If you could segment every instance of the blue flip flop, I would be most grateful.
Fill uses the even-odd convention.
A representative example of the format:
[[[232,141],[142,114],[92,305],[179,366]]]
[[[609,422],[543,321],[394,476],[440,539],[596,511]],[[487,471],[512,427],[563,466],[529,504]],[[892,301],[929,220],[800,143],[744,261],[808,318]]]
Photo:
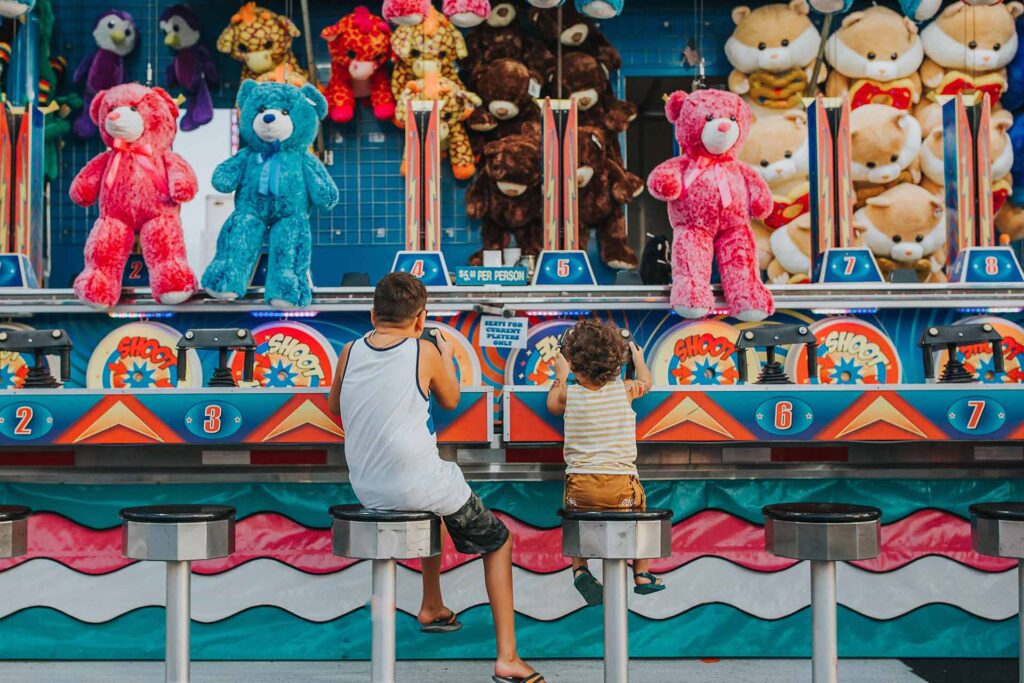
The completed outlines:
[[[603,604],[603,587],[585,566],[574,570],[574,585],[578,592],[582,595],[588,606],[595,606]]]
[[[634,585],[634,593],[641,595],[647,595],[659,592],[665,590],[666,586],[664,583],[657,583],[657,577],[648,572],[641,572],[634,575],[648,580],[650,583]]]

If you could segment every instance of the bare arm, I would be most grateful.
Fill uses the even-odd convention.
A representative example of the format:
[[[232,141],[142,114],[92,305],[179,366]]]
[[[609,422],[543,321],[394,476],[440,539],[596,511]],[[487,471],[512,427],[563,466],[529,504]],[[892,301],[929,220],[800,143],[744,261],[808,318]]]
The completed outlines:
[[[566,358],[559,352],[554,361],[555,378],[549,390],[547,401],[547,408],[551,414],[560,416],[564,415],[567,402],[567,383],[570,370],[570,366]]]
[[[335,376],[333,380],[328,399],[328,406],[332,414],[341,415],[340,403],[341,385],[347,365],[352,342],[350,342],[344,346],[340,355]]]
[[[457,376],[452,346],[438,330],[436,338],[438,347],[425,340],[417,340],[420,347],[421,369],[420,379],[422,384],[426,384],[429,389],[429,393],[443,409],[452,410],[458,406],[461,395],[460,383]]]
[[[641,398],[649,391],[653,381],[652,375],[645,361],[643,350],[636,344],[631,341],[630,348],[633,362],[636,369],[636,376],[635,380],[627,383],[627,392],[631,401]]]

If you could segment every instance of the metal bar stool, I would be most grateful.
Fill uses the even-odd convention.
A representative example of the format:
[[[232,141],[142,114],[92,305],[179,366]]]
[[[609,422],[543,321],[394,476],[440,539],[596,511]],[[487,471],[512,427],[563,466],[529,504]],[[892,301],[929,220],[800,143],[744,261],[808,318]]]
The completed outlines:
[[[562,553],[567,556],[602,560],[604,590],[604,679],[606,683],[627,683],[629,667],[628,642],[628,560],[665,558],[671,554],[671,510],[653,509],[645,511],[604,511],[560,510],[559,514],[562,518]]]
[[[878,555],[881,511],[874,507],[845,504],[813,503],[787,503],[765,506],[762,511],[765,518],[765,543],[767,551],[777,556],[810,561],[812,625],[812,680],[816,683],[837,683],[838,677],[836,583],[836,562],[874,558]]]
[[[0,505],[0,558],[7,559],[22,556],[27,552],[28,521],[31,511],[28,507],[12,505]]]
[[[429,512],[384,511],[367,509],[357,505],[338,505],[330,508],[329,512],[332,518],[333,552],[336,556],[372,561],[372,592],[371,607],[372,635],[371,658],[371,679],[373,683],[395,683],[396,626],[396,559],[419,559],[438,555],[441,551],[440,518]]]
[[[977,552],[989,556],[1024,559],[1024,502],[1008,502],[1006,503],[983,503],[970,506],[972,548]],[[1019,680],[1024,682],[1024,565],[1018,563],[1018,605],[1020,626],[1019,641]]]
[[[166,601],[165,680],[169,683],[187,683],[189,679],[190,653],[190,578],[192,561],[220,558],[232,554],[235,547],[235,509],[229,506],[209,505],[163,505],[121,509],[120,516],[124,521],[122,528],[122,552],[125,558],[166,562]]]

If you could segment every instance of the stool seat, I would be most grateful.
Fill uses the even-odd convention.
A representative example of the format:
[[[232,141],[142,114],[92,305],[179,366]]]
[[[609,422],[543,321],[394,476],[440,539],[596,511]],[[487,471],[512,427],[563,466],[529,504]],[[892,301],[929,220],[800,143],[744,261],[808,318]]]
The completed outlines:
[[[234,516],[236,511],[233,507],[218,505],[162,505],[158,506],[147,506],[127,508],[120,511],[120,517],[126,521],[146,523],[176,523],[209,522],[226,520]]]
[[[977,552],[991,556],[1011,558],[1024,558],[1024,502],[990,502],[971,505],[969,509],[971,515],[972,535],[972,548]]]
[[[859,505],[808,502],[810,503],[787,503],[765,506],[762,510],[765,520],[765,536],[766,550],[778,556],[801,560],[826,561],[844,561],[870,559],[878,556],[881,510],[872,507]]]
[[[600,559],[651,559],[667,557],[671,554],[671,510],[651,509],[643,511],[587,510],[563,510],[558,511],[562,519],[563,554],[567,556]]]
[[[4,559],[22,556],[27,552],[28,520],[32,510],[26,506],[6,505],[0,505],[0,559]]]
[[[332,518],[333,552],[338,556],[357,559],[380,560],[413,559],[435,556],[441,552],[441,538],[440,519],[434,513],[419,511],[387,511],[363,508],[357,505],[336,505],[328,510]]]
[[[122,527],[123,555],[132,559],[174,562],[191,561],[221,558],[235,552],[235,509],[229,506],[207,505],[164,505],[129,508],[121,510],[120,515],[125,521]]]

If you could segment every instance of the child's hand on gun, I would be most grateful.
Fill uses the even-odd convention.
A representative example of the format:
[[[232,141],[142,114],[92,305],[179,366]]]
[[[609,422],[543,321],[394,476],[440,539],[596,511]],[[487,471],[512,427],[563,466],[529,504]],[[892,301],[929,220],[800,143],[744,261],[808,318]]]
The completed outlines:
[[[629,341],[629,348],[634,366],[640,367],[645,365],[644,354],[643,350],[633,341]]]
[[[453,358],[453,348],[450,342],[447,340],[439,329],[435,329],[431,332],[441,356],[446,360]]]
[[[568,361],[560,351],[559,351],[554,359],[553,366],[555,376],[555,380],[563,384],[566,383],[571,372],[571,367]]]

